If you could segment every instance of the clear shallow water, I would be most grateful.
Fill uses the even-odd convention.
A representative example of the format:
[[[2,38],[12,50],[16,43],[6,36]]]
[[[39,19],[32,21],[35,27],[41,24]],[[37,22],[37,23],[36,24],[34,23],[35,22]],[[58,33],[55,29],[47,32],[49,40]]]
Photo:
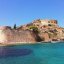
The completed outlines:
[[[0,45],[0,64],[64,64],[64,43],[53,43],[55,44],[49,43],[43,43],[39,44],[27,45],[21,45],[13,46],[1,47]]]

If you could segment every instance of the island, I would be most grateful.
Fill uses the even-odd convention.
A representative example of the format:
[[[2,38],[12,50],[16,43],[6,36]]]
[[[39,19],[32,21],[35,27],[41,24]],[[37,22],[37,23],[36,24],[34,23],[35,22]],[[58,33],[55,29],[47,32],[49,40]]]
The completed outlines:
[[[47,42],[58,41],[64,41],[64,28],[63,28],[58,25],[58,21],[56,20],[50,20],[44,19],[46,20],[40,19],[36,19],[38,20],[35,20],[28,24],[22,25],[18,27],[17,28],[16,23],[13,28],[9,26],[0,26],[0,45],[5,45],[18,44],[31,44],[38,43],[41,42],[39,43],[43,42],[41,43],[45,42],[49,43]]]

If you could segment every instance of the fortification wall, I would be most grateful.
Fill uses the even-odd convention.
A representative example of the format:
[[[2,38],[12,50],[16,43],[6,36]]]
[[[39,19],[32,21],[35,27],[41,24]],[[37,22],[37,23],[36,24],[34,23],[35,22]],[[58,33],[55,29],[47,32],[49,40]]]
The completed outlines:
[[[26,42],[31,43],[29,42],[35,43],[36,41],[33,33],[30,31],[29,30],[21,31],[11,29],[8,27],[4,28],[6,27],[0,27],[0,43],[6,43],[10,44],[17,43],[28,43]]]
[[[36,42],[34,35],[31,31],[25,30],[27,31],[15,31],[14,33],[13,42],[21,42],[28,43],[32,42],[32,43]]]

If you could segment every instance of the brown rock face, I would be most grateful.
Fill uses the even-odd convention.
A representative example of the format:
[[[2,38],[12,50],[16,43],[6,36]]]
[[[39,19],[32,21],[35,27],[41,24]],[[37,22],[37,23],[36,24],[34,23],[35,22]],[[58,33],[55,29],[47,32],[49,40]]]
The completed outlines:
[[[48,33],[43,33],[42,36],[44,37],[45,41],[49,41],[50,40],[49,37]]]
[[[49,37],[48,33],[42,33],[41,32],[40,37],[42,40],[43,41],[49,41],[50,40]]]

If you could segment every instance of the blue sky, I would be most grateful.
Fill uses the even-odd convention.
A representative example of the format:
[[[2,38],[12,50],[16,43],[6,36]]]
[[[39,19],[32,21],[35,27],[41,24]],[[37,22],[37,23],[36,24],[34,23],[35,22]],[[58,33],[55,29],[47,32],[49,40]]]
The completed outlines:
[[[59,25],[62,27],[64,27],[64,0],[0,0],[0,25],[8,25],[13,26],[16,22],[17,26],[22,25],[28,23],[29,23],[34,20],[37,19],[41,18],[42,19],[54,19],[58,20]]]

